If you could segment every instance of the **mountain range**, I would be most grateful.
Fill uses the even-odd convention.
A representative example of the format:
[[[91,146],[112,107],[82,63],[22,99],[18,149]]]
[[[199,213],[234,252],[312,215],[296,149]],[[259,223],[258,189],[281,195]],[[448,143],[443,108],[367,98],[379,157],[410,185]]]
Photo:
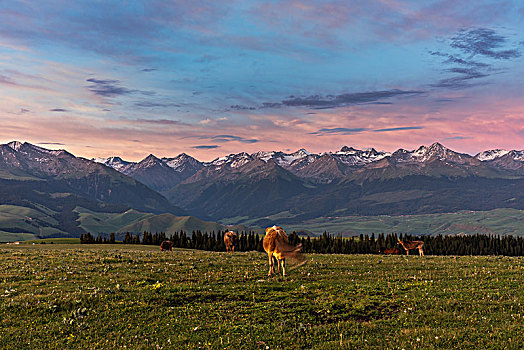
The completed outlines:
[[[172,158],[158,158],[151,154],[139,162],[127,162],[118,157],[92,159],[141,181],[153,189],[161,192],[169,190],[182,183],[195,183],[207,177],[213,177],[225,172],[236,173],[247,164],[260,162],[274,164],[302,179],[306,179],[313,183],[323,184],[349,178],[362,178],[366,176],[377,177],[376,173],[383,173],[387,177],[400,177],[402,172],[407,175],[420,174],[434,176],[439,166],[443,176],[464,176],[473,175],[501,177],[515,175],[519,176],[524,175],[524,151],[488,150],[474,156],[456,152],[443,146],[439,143],[435,143],[428,147],[422,146],[412,151],[399,149],[393,153],[378,151],[373,148],[360,150],[345,146],[339,151],[314,154],[302,149],[292,153],[285,153],[280,151],[249,153],[243,152],[217,158],[209,162],[202,162],[184,153]]]
[[[412,150],[400,149],[392,153],[368,149],[361,150],[346,146],[335,152],[311,153],[303,149],[290,153],[277,151],[249,153],[242,152],[217,158],[209,162],[202,162],[184,153],[170,158],[159,158],[151,154],[139,162],[130,162],[117,157],[90,160],[72,155],[64,150],[50,150],[27,143],[14,141],[0,146],[0,233],[44,235],[78,234],[95,227],[104,231],[134,227],[139,228],[159,226],[157,230],[176,226],[183,216],[192,215],[204,220],[217,221],[223,224],[237,224],[262,227],[276,223],[298,228],[305,227],[314,220],[316,225],[341,217],[391,215],[419,215],[465,211],[488,211],[500,208],[524,210],[524,151],[490,150],[474,155],[456,152],[437,143]],[[150,217],[170,213],[154,220]]]
[[[171,202],[202,218],[230,223],[240,223],[261,226],[272,224],[276,220],[283,224],[296,224],[313,218],[346,215],[397,215],[454,212],[461,210],[491,210],[497,208],[524,209],[524,151],[489,150],[473,156],[451,150],[438,143],[410,150],[399,149],[392,153],[368,149],[360,150],[345,146],[338,151],[317,154],[301,149],[293,153],[274,151],[249,154],[244,152],[221,157],[209,162],[201,162],[185,154],[172,158],[157,158],[151,155],[136,164],[113,158],[97,160],[137,179],[166,196]]]

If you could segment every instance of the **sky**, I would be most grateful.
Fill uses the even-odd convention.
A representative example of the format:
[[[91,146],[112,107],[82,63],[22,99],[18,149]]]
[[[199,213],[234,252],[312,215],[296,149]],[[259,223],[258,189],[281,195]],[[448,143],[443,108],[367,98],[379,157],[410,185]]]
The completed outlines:
[[[302,148],[312,152],[336,151],[345,145],[360,148],[374,147],[379,150],[414,149],[437,141],[457,151],[473,154],[489,149],[524,149],[524,3],[520,1],[467,1],[445,0],[423,1],[368,0],[240,1],[138,1],[12,0],[0,2],[0,143],[23,140],[46,148],[63,149],[87,158],[117,156],[136,162],[151,153],[161,157],[172,157],[183,152],[205,161],[231,153],[278,150],[290,152]]]

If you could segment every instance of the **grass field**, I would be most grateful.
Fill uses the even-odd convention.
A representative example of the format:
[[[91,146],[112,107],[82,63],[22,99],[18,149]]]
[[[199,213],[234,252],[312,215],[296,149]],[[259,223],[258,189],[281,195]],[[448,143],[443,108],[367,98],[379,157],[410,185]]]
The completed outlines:
[[[19,242],[22,244],[80,244],[80,239],[78,238],[49,238],[45,239],[40,239],[30,240]]]
[[[341,233],[352,235],[378,233],[400,232],[417,235],[426,234],[432,235],[479,234],[491,234],[520,236],[524,235],[524,210],[502,208],[489,211],[463,211],[452,213],[447,213],[416,215],[392,216],[383,215],[379,216],[355,216],[323,217],[303,221],[299,224],[289,225],[288,230],[299,230],[303,229],[318,233],[326,231],[333,233]]]
[[[524,259],[501,257],[439,257],[350,255],[309,255],[305,265],[289,271],[289,277],[267,277],[267,256],[259,252],[231,254],[184,250],[162,253],[154,246],[36,244],[38,245],[0,246],[0,349],[101,349],[105,348],[152,349],[202,348],[207,349],[368,349],[519,349],[524,347]]]

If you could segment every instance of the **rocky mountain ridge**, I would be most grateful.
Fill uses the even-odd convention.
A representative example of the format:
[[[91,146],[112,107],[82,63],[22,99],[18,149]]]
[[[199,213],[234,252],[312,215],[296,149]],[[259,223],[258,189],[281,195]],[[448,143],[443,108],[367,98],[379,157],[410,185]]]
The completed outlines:
[[[255,161],[272,162],[298,177],[319,183],[328,183],[348,177],[353,178],[368,169],[410,167],[417,173],[416,168],[424,167],[428,164],[437,162],[444,168],[457,167],[461,168],[468,167],[472,168],[461,173],[475,173],[474,167],[478,166],[482,173],[510,172],[516,171],[518,175],[524,174],[524,151],[487,150],[474,156],[453,151],[439,143],[435,143],[429,146],[421,146],[417,149],[411,151],[400,149],[392,153],[381,151],[371,148],[361,150],[345,146],[336,152],[311,153],[303,149],[290,153],[278,151],[261,151],[251,154],[243,152],[220,157],[208,162],[202,162],[184,153],[172,158],[164,158],[160,159],[150,155],[139,162],[127,162],[118,157],[112,157],[105,159],[93,159],[125,174],[133,177],[158,191],[166,191],[181,183],[196,182],[204,176],[211,176],[220,172],[229,171],[235,174],[235,170]],[[459,175],[458,169],[454,175],[451,170],[451,176]]]

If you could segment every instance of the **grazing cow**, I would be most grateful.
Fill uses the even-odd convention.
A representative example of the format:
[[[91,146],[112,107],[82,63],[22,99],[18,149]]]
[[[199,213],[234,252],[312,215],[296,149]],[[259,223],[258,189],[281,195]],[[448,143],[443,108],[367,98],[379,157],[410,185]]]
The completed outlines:
[[[268,276],[273,275],[275,261],[278,268],[279,273],[282,266],[283,276],[286,276],[285,261],[285,257],[290,257],[300,262],[304,262],[305,260],[301,252],[302,245],[294,246],[289,243],[288,237],[285,232],[281,227],[274,226],[266,229],[266,234],[263,240],[263,244],[264,250],[268,253],[269,263],[269,269]]]
[[[238,240],[238,234],[232,231],[229,231],[224,234],[224,242],[226,247],[226,251],[229,252],[234,252],[235,248],[235,246]]]
[[[160,246],[162,252],[163,251],[172,251],[173,242],[169,241],[170,240],[166,240],[162,242]]]
[[[419,250],[419,254],[420,256],[424,256],[423,248],[424,244],[424,242],[422,241],[405,241],[398,239],[398,243],[406,250],[406,254],[409,255],[409,250],[412,249],[417,249]]]
[[[379,253],[381,253],[385,255],[396,255],[400,254],[400,252],[398,248],[380,248],[379,251]]]

